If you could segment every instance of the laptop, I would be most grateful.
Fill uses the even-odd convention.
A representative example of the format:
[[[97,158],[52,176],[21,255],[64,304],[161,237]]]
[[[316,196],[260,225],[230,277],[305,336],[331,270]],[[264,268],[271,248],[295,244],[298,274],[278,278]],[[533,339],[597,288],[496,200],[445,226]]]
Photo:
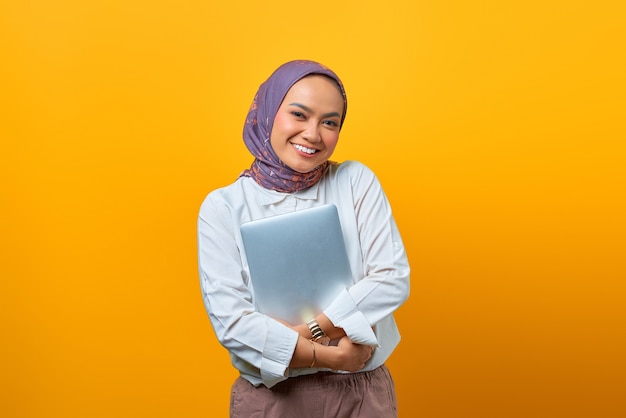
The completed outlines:
[[[284,320],[295,325],[309,320],[328,306],[339,292],[352,284],[352,277],[337,209],[333,203],[247,222],[241,225],[241,232],[252,284],[254,291],[254,302],[258,311],[274,318]]]

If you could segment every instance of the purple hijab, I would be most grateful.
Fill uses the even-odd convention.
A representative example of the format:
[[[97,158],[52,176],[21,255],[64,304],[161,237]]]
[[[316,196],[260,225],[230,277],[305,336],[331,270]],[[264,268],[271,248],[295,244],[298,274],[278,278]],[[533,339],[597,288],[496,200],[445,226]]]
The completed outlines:
[[[245,144],[255,158],[250,168],[244,171],[240,176],[250,176],[259,184],[265,188],[282,192],[295,192],[312,186],[321,178],[328,165],[328,161],[318,166],[310,172],[300,173],[291,169],[280,160],[271,146],[270,138],[275,116],[288,90],[298,81],[307,75],[316,74],[322,74],[328,76],[336,81],[344,99],[344,109],[340,123],[341,127],[345,118],[347,107],[347,101],[345,91],[342,83],[336,74],[328,68],[316,62],[304,60],[298,60],[285,63],[275,70],[267,80],[260,86],[251,106],[244,125],[243,136]]]

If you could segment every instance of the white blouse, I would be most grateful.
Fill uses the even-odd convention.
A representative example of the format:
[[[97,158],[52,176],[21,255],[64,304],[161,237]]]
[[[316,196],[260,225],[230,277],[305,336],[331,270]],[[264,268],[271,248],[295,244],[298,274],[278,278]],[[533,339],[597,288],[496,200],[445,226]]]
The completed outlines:
[[[352,342],[376,346],[374,354],[362,371],[373,370],[385,362],[400,341],[400,335],[392,314],[408,297],[410,269],[404,247],[387,199],[375,174],[363,164],[353,161],[331,165],[320,181],[308,189],[293,193],[283,193],[265,189],[249,177],[240,177],[232,184],[209,193],[200,209],[198,223],[199,272],[204,303],[214,330],[220,342],[230,353],[232,362],[242,376],[255,385],[272,386],[289,377],[317,372],[324,369],[288,368],[298,337],[297,333],[279,322],[255,310],[253,291],[249,282],[249,272],[240,232],[241,224],[248,221],[330,203],[337,205],[353,276],[353,285],[338,295],[324,313],[337,327],[342,327]],[[286,256],[300,256],[295,252]]]

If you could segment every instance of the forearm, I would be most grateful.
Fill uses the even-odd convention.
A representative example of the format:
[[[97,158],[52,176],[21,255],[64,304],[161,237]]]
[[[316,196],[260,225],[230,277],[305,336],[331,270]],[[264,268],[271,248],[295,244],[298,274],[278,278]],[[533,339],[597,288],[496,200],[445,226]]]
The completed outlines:
[[[369,346],[358,344],[354,344],[346,337],[342,337],[339,341],[337,345],[326,346],[312,341],[304,337],[299,336],[289,367],[298,368],[322,368],[355,372],[362,369],[370,358],[374,349]]]
[[[313,346],[314,343],[302,336],[299,336],[292,358],[290,362],[289,366],[295,368],[307,368],[316,366],[316,361],[317,355],[316,351],[317,347]]]
[[[322,330],[331,340],[336,340],[341,338],[346,335],[345,331],[341,328],[336,327],[325,314],[321,313],[315,317],[315,319]],[[300,334],[299,335],[307,339],[311,339],[312,335],[308,326],[306,323],[304,323],[291,327]]]

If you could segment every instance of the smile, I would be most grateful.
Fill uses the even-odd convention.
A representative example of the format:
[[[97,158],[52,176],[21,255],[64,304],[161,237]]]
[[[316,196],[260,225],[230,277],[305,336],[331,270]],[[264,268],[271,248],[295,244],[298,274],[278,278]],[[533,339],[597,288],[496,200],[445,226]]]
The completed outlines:
[[[312,154],[316,152],[317,150],[315,149],[307,148],[301,145],[297,144],[292,144],[296,150],[309,154]]]

